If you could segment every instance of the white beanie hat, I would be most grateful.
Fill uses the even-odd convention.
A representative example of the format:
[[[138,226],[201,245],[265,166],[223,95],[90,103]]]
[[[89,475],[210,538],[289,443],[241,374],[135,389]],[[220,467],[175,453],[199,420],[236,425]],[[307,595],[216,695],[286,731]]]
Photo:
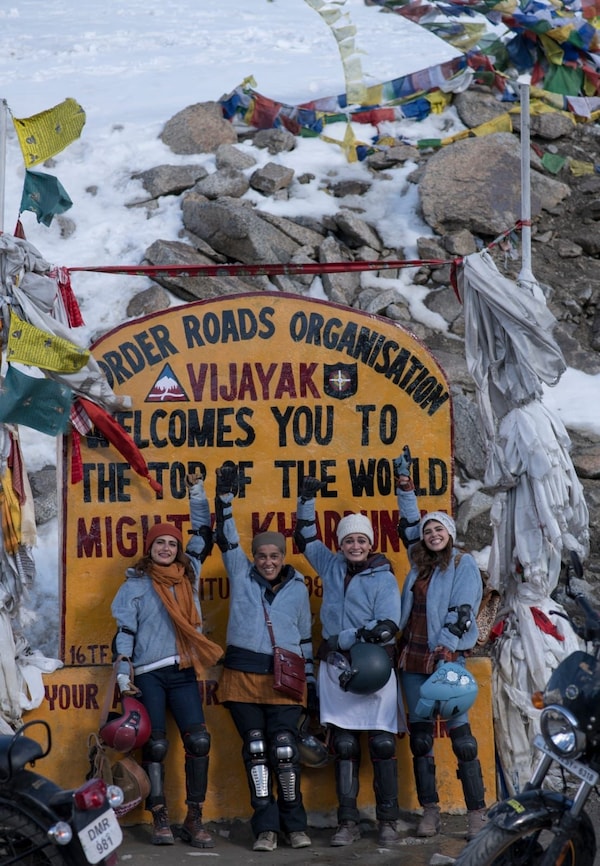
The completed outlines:
[[[422,541],[423,537],[423,533],[425,524],[433,519],[443,525],[446,529],[454,542],[456,539],[457,532],[455,523],[452,517],[445,512],[439,511],[434,511],[424,515],[420,521],[419,528],[419,536]]]
[[[345,537],[353,533],[360,533],[365,535],[369,540],[372,546],[374,540],[374,536],[372,524],[367,517],[359,513],[344,516],[340,521],[337,528],[337,536],[339,545]]]

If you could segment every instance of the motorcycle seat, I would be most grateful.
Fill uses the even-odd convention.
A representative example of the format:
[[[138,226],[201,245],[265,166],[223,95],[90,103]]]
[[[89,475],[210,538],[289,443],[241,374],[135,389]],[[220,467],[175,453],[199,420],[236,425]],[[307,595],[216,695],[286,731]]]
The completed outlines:
[[[23,768],[26,764],[31,763],[45,755],[42,746],[37,742],[30,738],[19,736],[18,737],[5,735],[0,737],[0,779],[8,779],[17,771]]]

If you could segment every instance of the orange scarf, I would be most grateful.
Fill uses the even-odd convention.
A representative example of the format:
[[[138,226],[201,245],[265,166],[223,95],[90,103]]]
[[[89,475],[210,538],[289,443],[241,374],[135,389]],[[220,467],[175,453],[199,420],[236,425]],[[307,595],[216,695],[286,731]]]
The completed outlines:
[[[205,668],[215,665],[224,656],[220,646],[210,640],[197,629],[201,626],[201,620],[194,602],[192,586],[180,563],[173,563],[169,566],[151,565],[148,569],[148,574],[152,579],[154,587],[172,621],[175,630],[177,650],[180,657],[180,668],[193,667],[198,678],[203,678]]]

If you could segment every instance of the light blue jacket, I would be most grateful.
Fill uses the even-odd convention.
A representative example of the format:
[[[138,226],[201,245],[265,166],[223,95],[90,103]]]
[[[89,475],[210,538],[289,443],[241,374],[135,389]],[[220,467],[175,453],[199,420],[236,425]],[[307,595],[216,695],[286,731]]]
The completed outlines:
[[[147,575],[139,576],[134,568],[127,568],[126,579],[113,599],[111,610],[119,628],[115,640],[116,654],[131,658],[134,669],[177,656],[175,630],[171,619],[154,588],[151,578]],[[196,576],[194,584],[194,598],[197,609],[201,613],[197,592],[201,567],[200,563],[205,547],[204,537],[192,534],[186,548]],[[193,530],[210,525],[210,508],[202,487],[202,495],[190,495],[190,517]],[[118,673],[130,674],[128,663],[120,663]]]
[[[230,583],[229,614],[226,639],[227,644],[257,653],[273,655],[272,645],[264,615],[265,604],[270,616],[276,645],[302,655],[307,660],[306,673],[312,673],[312,623],[308,592],[303,576],[298,571],[278,589],[269,605],[265,595],[267,588],[263,582],[253,578],[254,563],[244,552],[239,544],[239,535],[234,521],[232,507],[233,495],[221,495],[222,513],[217,507],[217,517],[230,549],[221,552]]]
[[[443,646],[453,651],[471,649],[476,643],[478,631],[475,619],[482,597],[482,581],[479,569],[473,556],[467,553],[462,554],[458,566],[455,566],[455,556],[462,552],[454,547],[451,560],[446,570],[441,570],[438,566],[434,569],[428,589],[426,605],[428,646],[431,651],[437,646]],[[417,575],[417,567],[412,563],[411,547],[419,538],[419,523],[421,516],[414,491],[397,490],[398,506],[401,517],[406,519],[410,524],[405,531],[409,544],[408,551],[412,566],[406,578],[402,592],[402,615],[400,623],[400,631],[406,626],[413,607],[413,588]],[[458,614],[456,610],[449,610],[463,604],[470,605],[473,613],[471,626],[460,638],[453,634],[445,625],[456,623]]]
[[[297,505],[297,516],[300,535],[307,540],[304,555],[323,582],[323,595],[320,614],[324,639],[338,635],[338,644],[341,649],[347,650],[357,641],[356,630],[361,627],[372,628],[381,620],[392,620],[397,626],[400,620],[400,591],[395,577],[387,561],[359,572],[352,577],[345,590],[344,586],[348,563],[341,552],[334,553],[321,541],[316,538],[315,522],[315,499],[311,498],[305,502],[300,498]],[[388,643],[395,642],[393,637]]]

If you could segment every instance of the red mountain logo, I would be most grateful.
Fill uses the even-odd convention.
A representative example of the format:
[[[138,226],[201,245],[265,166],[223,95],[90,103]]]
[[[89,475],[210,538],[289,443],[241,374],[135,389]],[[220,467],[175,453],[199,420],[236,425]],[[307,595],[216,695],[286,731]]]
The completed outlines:
[[[154,384],[147,396],[145,402],[176,402],[189,401],[187,394],[180,383],[169,364],[166,364]]]

